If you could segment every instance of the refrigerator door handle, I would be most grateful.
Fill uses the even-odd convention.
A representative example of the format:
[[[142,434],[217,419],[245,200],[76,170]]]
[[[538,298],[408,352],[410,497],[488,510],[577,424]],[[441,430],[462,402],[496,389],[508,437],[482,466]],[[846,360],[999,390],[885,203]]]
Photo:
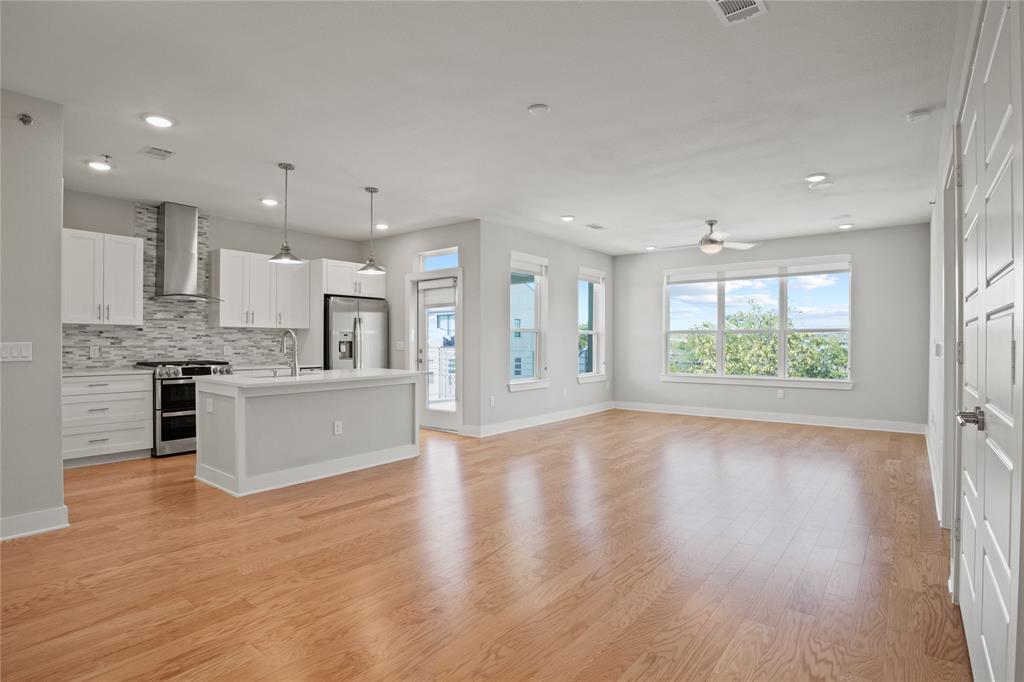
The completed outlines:
[[[353,319],[352,348],[352,366],[355,370],[359,368],[361,360],[361,345],[359,336],[360,326],[360,320],[357,314]]]
[[[363,326],[361,317],[356,316],[357,338],[357,346],[359,349],[359,355],[356,363],[354,363],[356,368],[362,369],[364,360],[362,349],[363,338],[362,331]]]

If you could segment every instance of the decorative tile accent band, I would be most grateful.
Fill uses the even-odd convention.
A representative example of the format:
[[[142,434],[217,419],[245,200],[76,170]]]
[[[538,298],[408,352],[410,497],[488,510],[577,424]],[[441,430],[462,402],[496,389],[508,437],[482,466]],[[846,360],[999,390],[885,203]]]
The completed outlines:
[[[218,328],[208,325],[207,302],[166,299],[154,299],[158,207],[149,205],[135,204],[135,237],[144,238],[144,327],[63,324],[62,366],[64,370],[118,368],[130,366],[139,360],[182,359],[225,359],[240,365],[281,365],[283,359],[278,350],[279,330],[265,329]],[[209,249],[209,219],[201,215],[199,219],[199,253],[198,266],[202,291],[209,291],[208,253]],[[90,346],[98,347],[98,357],[90,358]]]

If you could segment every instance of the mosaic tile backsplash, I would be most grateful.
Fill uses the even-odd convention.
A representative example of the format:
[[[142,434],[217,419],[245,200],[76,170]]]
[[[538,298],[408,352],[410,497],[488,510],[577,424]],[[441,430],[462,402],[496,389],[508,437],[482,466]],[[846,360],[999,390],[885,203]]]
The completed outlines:
[[[269,329],[244,329],[211,327],[207,321],[207,303],[173,300],[154,300],[157,226],[158,206],[135,204],[135,236],[144,239],[144,327],[63,324],[63,369],[70,370],[128,367],[141,360],[180,359],[226,359],[238,366],[282,365],[284,358],[277,350],[281,331]],[[207,217],[199,216],[199,258],[200,290],[209,292],[208,252],[209,248],[209,222]],[[98,347],[98,357],[90,358],[90,346]]]

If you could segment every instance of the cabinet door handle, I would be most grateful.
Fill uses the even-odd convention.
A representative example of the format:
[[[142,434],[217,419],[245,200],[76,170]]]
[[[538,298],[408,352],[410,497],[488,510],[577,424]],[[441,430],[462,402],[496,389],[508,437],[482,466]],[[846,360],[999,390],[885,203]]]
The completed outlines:
[[[87,385],[89,387],[104,387],[109,386],[109,383],[92,383]]]
[[[88,440],[88,443],[93,444],[106,442],[110,440],[109,438],[101,438],[97,439],[94,439]]]
[[[102,304],[98,304],[97,308],[98,320],[102,321],[103,317],[102,316]]]
[[[102,408],[92,408],[88,409],[88,412],[92,413],[109,411],[110,407],[104,407]]]
[[[106,307],[106,318],[108,322],[110,318],[110,304],[107,304]]]

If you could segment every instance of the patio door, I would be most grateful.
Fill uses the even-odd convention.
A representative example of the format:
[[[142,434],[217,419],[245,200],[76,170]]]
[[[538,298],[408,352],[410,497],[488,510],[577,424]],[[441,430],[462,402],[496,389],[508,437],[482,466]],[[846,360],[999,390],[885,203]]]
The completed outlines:
[[[418,289],[417,366],[426,373],[423,410],[421,417],[421,425],[426,428],[458,432],[462,425],[461,408],[461,398],[459,394],[459,362],[456,278],[447,277],[438,279],[419,281]]]
[[[959,497],[957,527],[959,538],[959,599],[975,678],[986,680],[1020,679],[1024,665],[1024,652],[1018,651],[1021,550],[1022,436],[1021,330],[1022,272],[1022,208],[1020,3],[1003,0],[986,4],[975,56],[960,121],[961,219],[960,267],[962,274],[960,329],[962,340],[962,376],[958,417],[960,425]]]

